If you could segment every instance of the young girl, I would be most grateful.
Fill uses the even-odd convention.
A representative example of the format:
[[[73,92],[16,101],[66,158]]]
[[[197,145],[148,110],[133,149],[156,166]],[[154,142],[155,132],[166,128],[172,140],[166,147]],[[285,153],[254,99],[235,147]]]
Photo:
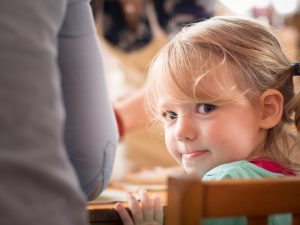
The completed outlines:
[[[291,125],[293,115],[296,125],[300,115],[296,106],[300,105],[299,96],[294,95],[293,75],[296,75],[298,63],[292,66],[281,49],[280,45],[271,30],[252,20],[234,17],[215,17],[206,21],[195,24],[185,28],[161,50],[150,66],[147,84],[147,100],[152,113],[162,122],[165,130],[165,141],[169,152],[184,169],[188,173],[197,174],[205,180],[210,180],[242,178],[255,178],[289,176],[295,176],[299,168],[298,164],[294,163],[291,157],[292,153],[299,148],[296,137],[287,127]],[[136,224],[162,224],[162,215],[161,204],[156,197],[152,199],[143,191],[141,198],[141,207],[132,195],[129,195],[129,206],[133,215],[132,219],[120,203],[115,206],[125,225]],[[245,224],[244,217],[224,220],[209,220],[206,224]],[[288,224],[288,216],[273,216],[270,224]]]

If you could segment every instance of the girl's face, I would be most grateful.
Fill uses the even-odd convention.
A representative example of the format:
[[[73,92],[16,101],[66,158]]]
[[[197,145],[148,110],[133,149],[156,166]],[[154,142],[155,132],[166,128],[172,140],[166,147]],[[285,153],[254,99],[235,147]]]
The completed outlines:
[[[165,136],[165,141],[169,152],[184,169],[189,173],[194,173],[202,176],[211,169],[221,164],[239,160],[247,159],[253,152],[264,140],[266,136],[266,130],[261,128],[259,124],[261,117],[260,111],[249,102],[245,96],[241,96],[236,101],[223,105],[215,105],[208,102],[192,103],[187,103],[177,102],[173,99],[162,93],[159,99],[159,110],[164,122]],[[239,91],[235,90],[233,94],[241,95]]]

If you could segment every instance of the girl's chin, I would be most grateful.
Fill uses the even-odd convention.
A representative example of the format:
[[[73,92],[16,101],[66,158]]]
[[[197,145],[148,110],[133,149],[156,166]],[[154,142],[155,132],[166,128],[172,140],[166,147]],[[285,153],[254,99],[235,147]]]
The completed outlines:
[[[187,174],[192,175],[194,175],[202,177],[204,176],[206,172],[207,172],[209,171],[203,168],[199,169],[201,168],[188,167],[184,165],[183,167],[184,169],[187,173]]]

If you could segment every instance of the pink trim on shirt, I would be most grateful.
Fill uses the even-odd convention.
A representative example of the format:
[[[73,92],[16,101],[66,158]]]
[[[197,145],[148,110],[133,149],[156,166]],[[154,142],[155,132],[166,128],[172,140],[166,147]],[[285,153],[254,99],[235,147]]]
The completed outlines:
[[[260,158],[248,161],[254,164],[259,167],[274,173],[278,173],[282,174],[286,176],[296,176],[296,175],[292,170],[288,169],[277,163],[269,159],[263,158]]]

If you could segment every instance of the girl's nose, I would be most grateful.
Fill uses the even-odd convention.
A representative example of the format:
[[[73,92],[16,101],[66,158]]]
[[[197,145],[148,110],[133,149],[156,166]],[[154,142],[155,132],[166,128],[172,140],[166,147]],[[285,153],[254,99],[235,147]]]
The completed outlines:
[[[175,135],[177,140],[184,141],[190,141],[195,139],[197,135],[197,131],[195,121],[190,118],[190,116],[181,116],[183,117],[179,117],[176,122],[176,128]]]

